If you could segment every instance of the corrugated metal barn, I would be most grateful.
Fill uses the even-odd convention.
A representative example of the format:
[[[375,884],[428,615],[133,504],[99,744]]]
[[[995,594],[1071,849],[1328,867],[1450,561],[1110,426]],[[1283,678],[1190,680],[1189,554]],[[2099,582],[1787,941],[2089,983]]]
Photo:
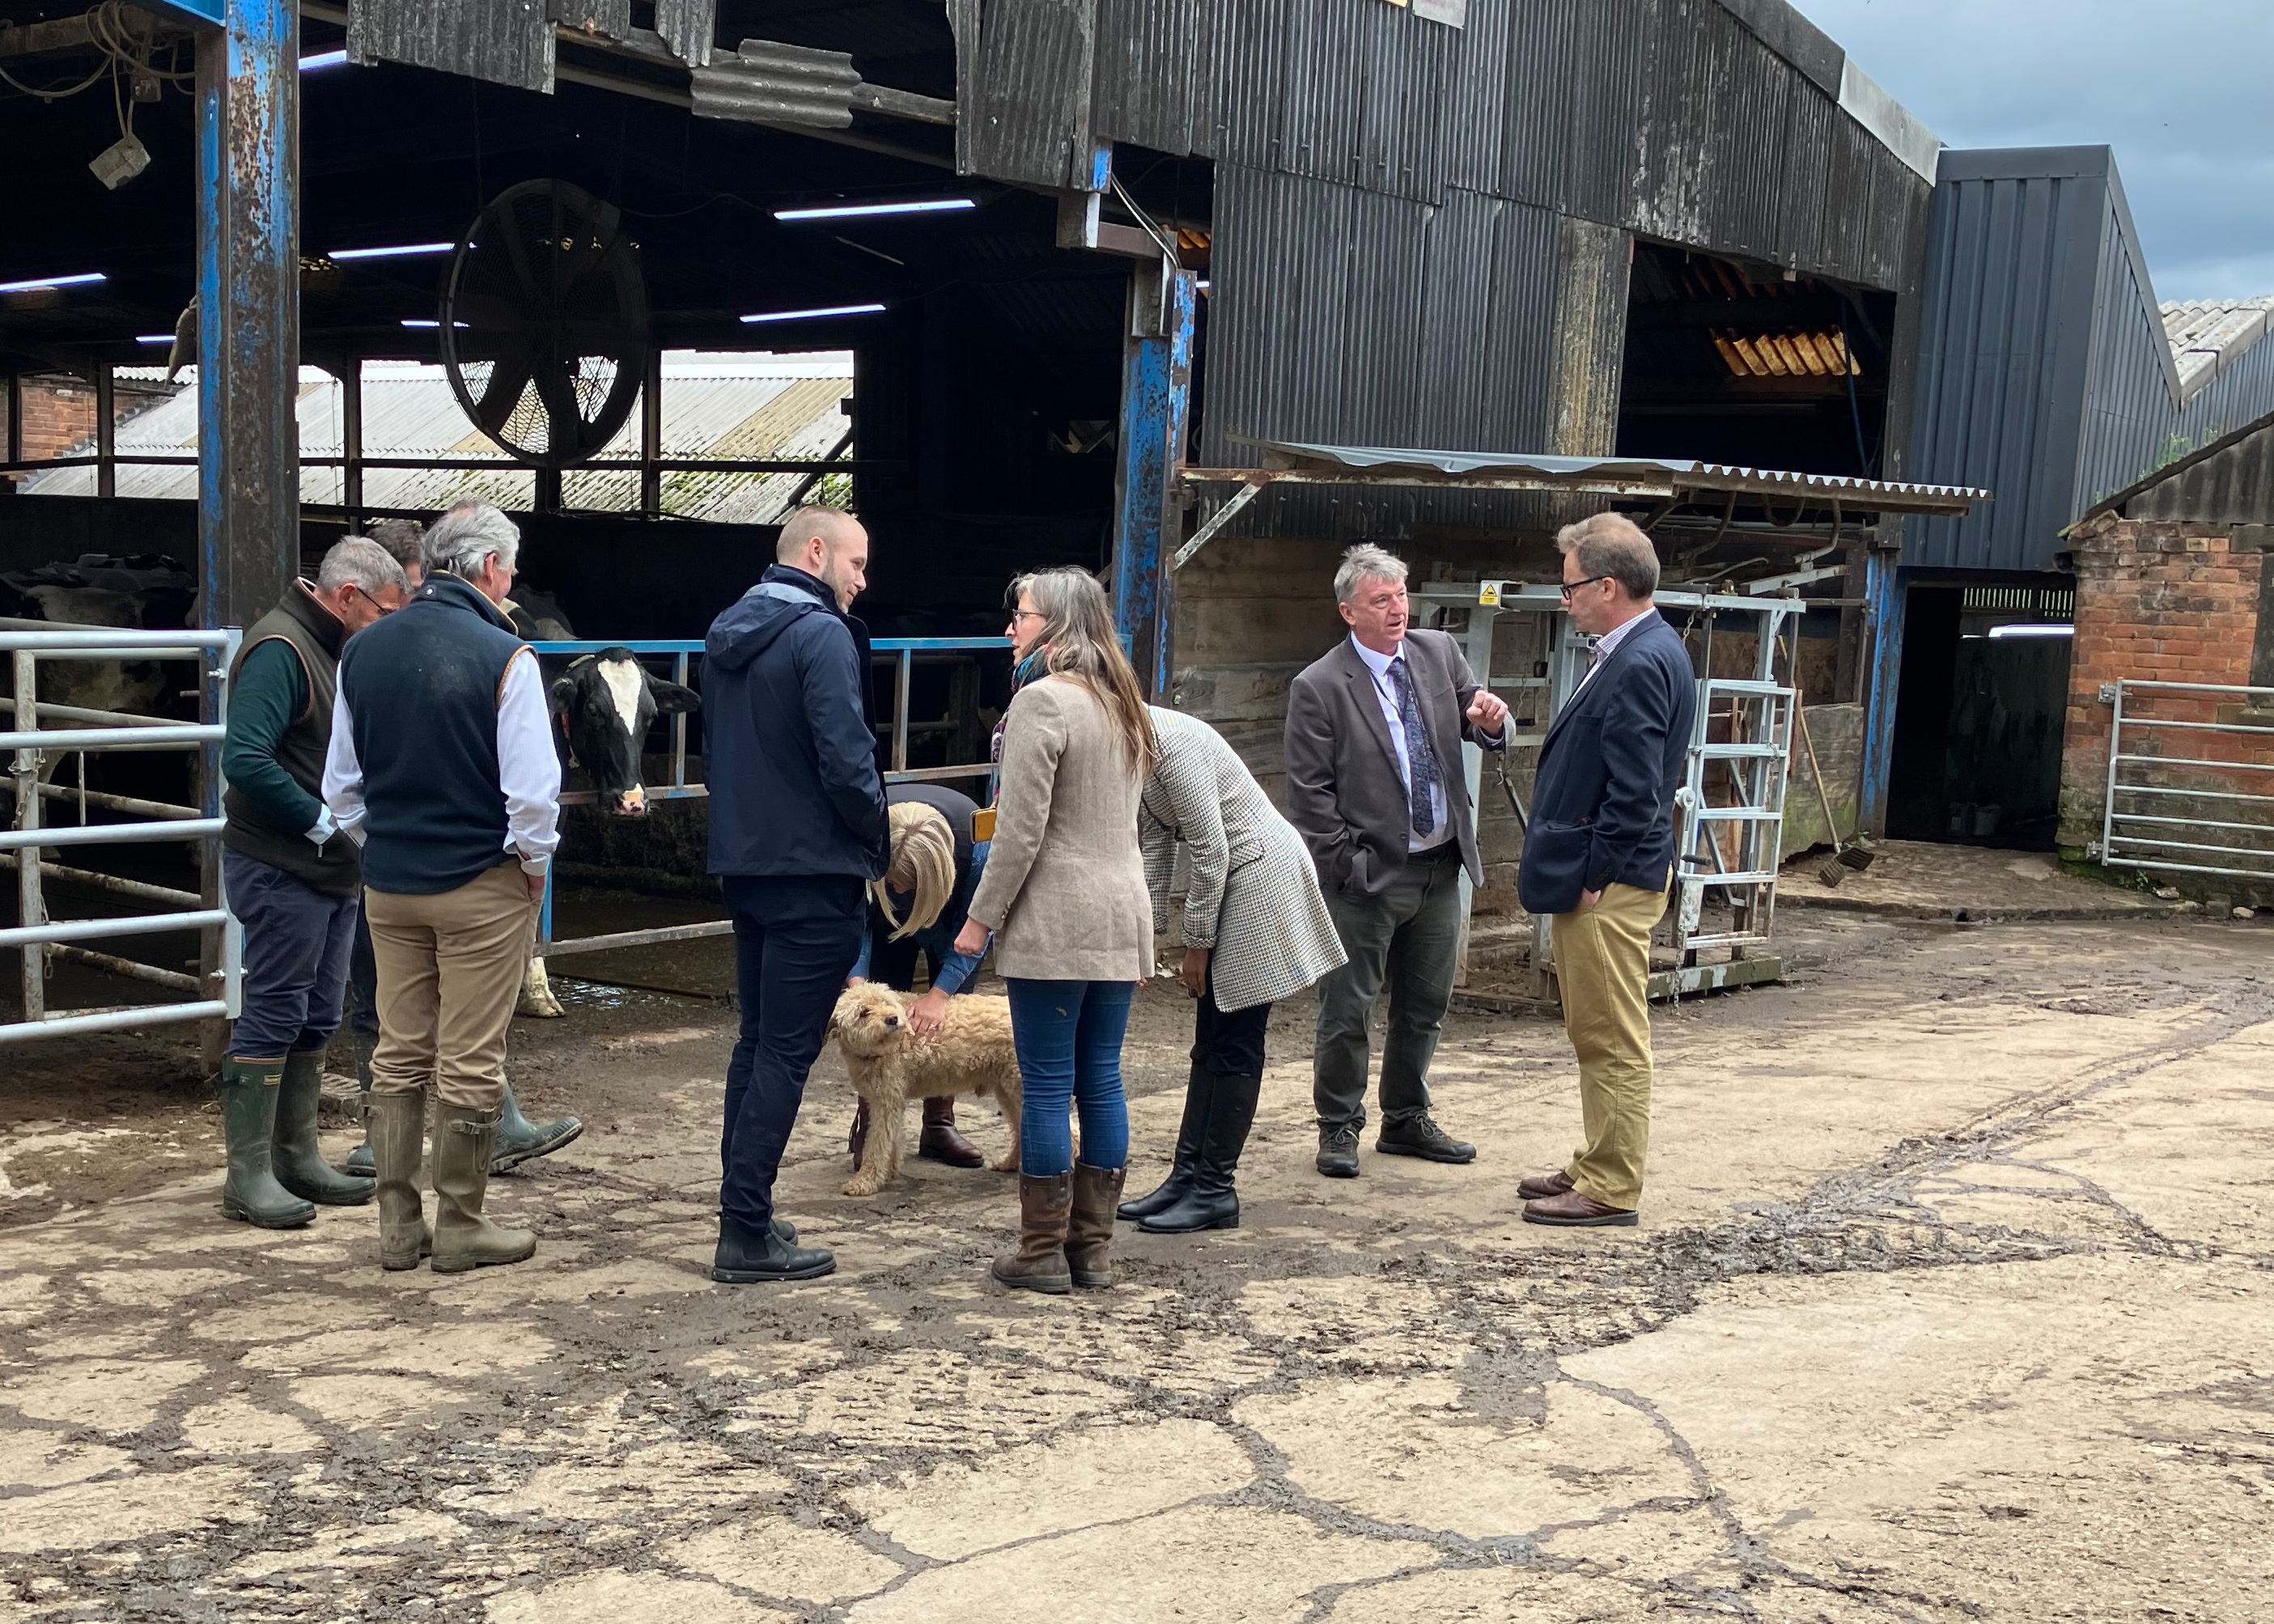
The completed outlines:
[[[530,447],[531,573],[590,631],[658,630],[616,552],[679,548],[702,568],[645,575],[724,581],[758,538],[671,520],[659,496],[676,440],[653,371],[659,350],[852,350],[852,440],[837,459],[877,539],[871,618],[882,631],[994,631],[1012,569],[1066,560],[1111,570],[1139,663],[1185,703],[1225,723],[1269,777],[1286,674],[1337,635],[1328,589],[1338,542],[1394,539],[1427,579],[1540,574],[1570,497],[1321,487],[1266,498],[1173,576],[1165,556],[1209,506],[1177,469],[1254,465],[1260,440],[1676,458],[1851,477],[1910,477],[1915,361],[1937,142],[1784,0],[757,0],[448,7],[420,0],[245,0],[217,32],[173,2],[124,47],[72,5],[0,0],[1,62],[46,84],[150,85],[132,116],[148,170],[107,191],[86,167],[118,133],[110,96],[0,102],[0,134],[27,154],[0,261],[0,370],[109,375],[172,335],[199,368],[200,562],[207,616],[241,620],[273,597],[297,553],[374,511],[358,401],[366,362],[442,363],[485,391],[533,330],[577,334],[583,368],[550,395],[535,381],[485,432]],[[536,197],[607,248],[609,315],[561,316],[481,259]],[[0,497],[0,557],[24,563],[61,537],[123,553],[146,522],[118,492],[116,435],[98,435],[93,496]],[[1654,515],[1676,573],[1774,568],[1793,556],[1786,515],[1751,501],[1708,516]],[[302,362],[342,380],[339,501],[304,507],[290,398]],[[1808,635],[1841,643],[1838,697],[1858,699],[1864,679],[1863,512],[1832,509],[1849,575]],[[594,457],[641,484],[638,513],[575,512]],[[70,502],[68,524],[22,518]]]

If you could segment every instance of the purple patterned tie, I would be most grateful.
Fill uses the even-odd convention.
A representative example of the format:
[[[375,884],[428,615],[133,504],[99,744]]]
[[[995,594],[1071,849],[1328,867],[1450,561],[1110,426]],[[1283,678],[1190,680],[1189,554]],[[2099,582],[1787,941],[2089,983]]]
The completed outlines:
[[[1392,659],[1389,669],[1393,680],[1407,748],[1412,825],[1415,833],[1425,837],[1434,832],[1434,819],[1432,792],[1439,780],[1438,768],[1424,726],[1417,696],[1402,656]]]

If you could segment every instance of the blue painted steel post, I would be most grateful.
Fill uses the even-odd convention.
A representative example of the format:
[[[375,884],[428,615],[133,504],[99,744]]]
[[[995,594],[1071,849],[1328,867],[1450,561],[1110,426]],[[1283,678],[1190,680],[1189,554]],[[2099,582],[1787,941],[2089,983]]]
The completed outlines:
[[[1113,584],[1118,627],[1148,695],[1165,695],[1169,686],[1171,617],[1163,598],[1174,482],[1188,422],[1192,350],[1197,295],[1194,275],[1148,261],[1139,263],[1131,280],[1117,480]]]
[[[197,84],[200,498],[201,624],[244,626],[276,603],[297,570],[299,548],[297,397],[299,260],[297,211],[297,6],[294,0],[231,0],[223,26],[199,30],[196,49]]]
[[[1863,828],[1878,836],[1885,833],[1891,780],[1893,748],[1905,622],[1905,585],[1899,568],[1900,550],[1874,545],[1867,551],[1865,570],[1870,683],[1866,697],[1859,820]]]

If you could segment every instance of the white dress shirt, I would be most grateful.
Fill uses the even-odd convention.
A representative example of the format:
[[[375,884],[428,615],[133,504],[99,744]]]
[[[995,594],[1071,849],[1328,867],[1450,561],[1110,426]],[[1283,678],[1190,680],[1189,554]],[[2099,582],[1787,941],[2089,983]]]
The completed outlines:
[[[502,850],[516,856],[526,874],[546,874],[557,846],[561,772],[540,668],[535,653],[524,647],[510,661],[499,696],[496,738],[500,783],[509,824]],[[322,784],[323,798],[339,828],[360,846],[365,838],[363,770],[356,752],[344,684],[335,696],[331,740]]]
[[[1406,786],[1409,808],[1412,801],[1412,780],[1408,740],[1401,714],[1397,688],[1389,672],[1392,662],[1403,656],[1402,642],[1397,653],[1384,656],[1359,643],[1353,634],[1351,643],[1371,673],[1374,690],[1389,729],[1401,781]],[[1434,829],[1427,836],[1409,829],[1408,852],[1415,853],[1434,849],[1452,838],[1445,793],[1445,775],[1459,767],[1457,759],[1452,763],[1438,761],[1438,777],[1430,792]],[[1410,663],[1405,669],[1409,685],[1416,680]],[[1420,697],[1417,685],[1415,694],[1418,707]]]
[[[1621,643],[1646,622],[1660,618],[1654,607],[1646,610],[1603,635],[1596,643],[1591,664],[1583,674],[1579,688],[1583,688],[1594,673],[1603,666]]]

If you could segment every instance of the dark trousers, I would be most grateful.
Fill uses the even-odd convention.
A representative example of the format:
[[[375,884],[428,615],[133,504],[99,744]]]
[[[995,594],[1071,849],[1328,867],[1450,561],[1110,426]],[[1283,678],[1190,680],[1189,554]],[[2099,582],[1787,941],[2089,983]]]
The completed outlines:
[[[920,959],[925,963],[930,981],[936,981],[942,963],[937,954],[922,947],[914,937],[905,937],[897,942],[890,940],[888,935],[881,934],[872,939],[869,978],[895,991],[912,992],[915,989],[915,972]]]
[[[325,1049],[340,1023],[350,943],[360,913],[358,897],[330,897],[290,873],[233,849],[223,849],[223,878],[229,906],[244,928],[243,1004],[230,1040],[230,1053],[243,1059],[271,1059]]]
[[[1220,1078],[1261,1078],[1265,1065],[1265,1045],[1271,1004],[1267,1003],[1227,1013],[1216,1007],[1214,993],[1215,957],[1212,952],[1203,993],[1196,1006],[1195,1035],[1191,1055],[1192,1064],[1198,1070]]]
[[[734,926],[742,1031],[730,1061],[726,1087],[720,1195],[721,1214],[750,1231],[763,1231],[772,1220],[772,1186],[801,1104],[809,1071],[825,1039],[829,1017],[859,954],[867,901],[862,882],[854,876],[758,877],[722,876],[724,897]]]
[[[1370,1059],[1369,1023],[1386,985],[1391,1001],[1379,1086],[1385,1124],[1424,1114],[1431,1106],[1427,1077],[1449,1000],[1459,943],[1461,865],[1457,841],[1431,852],[1413,855],[1383,893],[1371,897],[1329,891],[1325,900],[1350,962],[1321,981],[1314,1060],[1314,1105],[1321,1126],[1363,1125]]]
[[[1071,1170],[1075,1158],[1068,1111],[1079,1111],[1081,1160],[1091,1167],[1110,1169],[1126,1166],[1128,1143],[1127,1116],[1120,1069],[1121,1051],[1135,983],[1005,978],[1022,1090],[1020,1140],[1022,1175],[1047,1177]]]
[[[347,1018],[350,1031],[375,1043],[379,1035],[376,966],[368,922],[358,909],[349,960],[347,988]]]

